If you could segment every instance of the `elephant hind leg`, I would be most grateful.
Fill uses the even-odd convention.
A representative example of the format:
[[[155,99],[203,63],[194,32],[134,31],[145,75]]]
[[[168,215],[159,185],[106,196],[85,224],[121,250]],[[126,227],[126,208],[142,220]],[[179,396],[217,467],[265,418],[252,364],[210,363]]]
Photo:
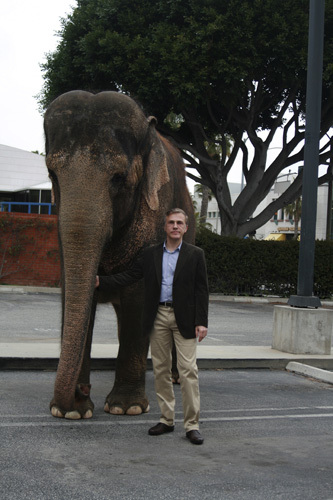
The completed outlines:
[[[53,399],[50,404],[51,416],[58,418],[64,418],[72,420],[87,419],[91,418],[93,414],[94,405],[90,398],[90,394],[91,384],[78,384],[76,388],[75,395],[75,409],[68,411],[64,411],[60,408],[59,408]]]
[[[125,290],[122,295],[120,304],[114,304],[114,308],[116,312],[118,321],[119,341],[119,350],[117,358],[114,386],[105,399],[104,411],[116,415],[139,415],[149,411],[149,402],[145,392],[145,381],[146,363],[149,344],[149,340],[147,336],[143,334],[141,325],[142,307],[142,284],[139,283]]]
[[[174,340],[173,339],[172,354],[172,383],[175,384],[180,384],[180,379],[178,370],[177,365],[177,356],[175,344]]]

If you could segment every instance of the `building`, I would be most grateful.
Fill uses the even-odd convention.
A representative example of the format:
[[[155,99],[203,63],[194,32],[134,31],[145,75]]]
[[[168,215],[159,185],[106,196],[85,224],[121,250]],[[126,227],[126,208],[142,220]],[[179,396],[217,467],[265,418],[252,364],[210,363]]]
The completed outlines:
[[[294,235],[294,221],[282,208],[265,224],[256,230],[256,239],[269,239],[280,240],[292,239]],[[327,183],[318,187],[317,204],[316,238],[321,240],[326,239],[328,218],[328,207],[329,187]],[[278,179],[265,199],[259,205],[254,213],[254,216],[259,213],[275,199],[287,189],[291,182],[287,176],[287,180]],[[220,234],[221,230],[221,223],[217,201],[214,197],[208,204],[207,218],[206,222],[211,226],[212,231]],[[233,203],[241,191],[241,183],[230,183],[229,186]],[[194,199],[196,203],[197,211],[200,212],[201,200],[200,196],[194,192]],[[299,222],[299,234],[301,229],[301,219]],[[332,238],[332,226],[329,230]],[[332,212],[332,199],[330,206]],[[328,222],[332,225],[331,221]]]
[[[45,157],[41,155],[5,145],[0,145],[0,195],[1,211],[9,211],[29,213],[50,213],[51,205],[51,184],[45,162]]]
[[[288,215],[283,209],[279,209],[275,215],[264,225],[256,231],[256,239],[271,239],[284,240],[293,238],[295,227],[293,218]],[[318,186],[317,199],[316,230],[315,238],[319,240],[326,240],[327,222],[328,192],[328,183]],[[277,181],[267,197],[258,207],[255,213],[259,213],[270,203],[286,190],[292,181]],[[298,229],[300,234],[302,221],[300,219]]]

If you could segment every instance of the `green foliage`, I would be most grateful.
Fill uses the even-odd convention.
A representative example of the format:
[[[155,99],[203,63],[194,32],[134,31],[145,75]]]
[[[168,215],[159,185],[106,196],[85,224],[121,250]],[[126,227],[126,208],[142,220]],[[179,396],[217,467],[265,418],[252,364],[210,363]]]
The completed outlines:
[[[207,230],[202,229],[197,235],[196,244],[204,249],[206,257],[210,292],[228,295],[266,295],[289,296],[297,293],[299,242],[293,240],[284,242],[266,241],[228,237],[224,237],[214,234]],[[314,276],[314,294],[322,298],[330,298],[333,294],[333,241],[317,241],[316,246]]]
[[[207,100],[221,107],[240,106],[239,111],[249,105],[248,82],[262,80],[266,90],[265,105],[256,126],[269,127],[271,113],[276,114],[278,100],[272,100],[272,93],[282,96],[286,88],[295,86],[295,81],[303,82],[299,92],[304,92],[307,50],[308,0],[168,0],[79,0],[78,6],[68,18],[64,20],[57,51],[47,56],[47,62],[43,65],[45,84],[42,101],[45,106],[58,95],[66,91],[78,88],[97,91],[119,89],[136,96],[163,121],[170,112],[195,108],[199,114],[202,122],[207,122]]]
[[[317,241],[315,249],[314,281],[314,289],[319,297],[328,297],[333,295],[333,286],[332,282],[333,278],[333,262],[332,264],[333,256],[333,241],[331,240],[329,241]]]
[[[216,197],[221,215],[222,234],[243,237],[263,225],[280,208],[291,202],[300,194],[302,178],[295,179],[291,187],[260,214],[252,217],[258,205],[265,198],[281,171],[303,161],[305,99],[308,41],[309,0],[78,0],[78,5],[63,23],[58,46],[42,66],[45,84],[38,100],[44,109],[55,98],[64,92],[79,89],[97,92],[103,90],[119,90],[138,100],[149,114],[157,117],[159,131],[171,137],[188,162],[188,177],[211,188]],[[321,136],[327,143],[321,147],[319,164],[328,165],[330,140],[326,137],[333,120],[332,86],[333,82],[333,0],[325,0],[325,38]],[[226,179],[239,153],[243,158],[242,164],[246,187],[233,202]],[[288,131],[280,152],[269,166],[267,152],[276,133],[282,126]],[[229,156],[228,145],[231,136],[234,142]],[[329,181],[328,173],[320,178],[321,183]],[[264,141],[261,134],[263,130],[269,131]]]

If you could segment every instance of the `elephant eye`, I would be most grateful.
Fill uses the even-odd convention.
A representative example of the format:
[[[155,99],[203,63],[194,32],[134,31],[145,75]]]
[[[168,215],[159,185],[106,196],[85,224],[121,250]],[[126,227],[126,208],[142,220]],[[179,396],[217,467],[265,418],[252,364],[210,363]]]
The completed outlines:
[[[119,187],[123,184],[125,183],[126,179],[126,175],[118,173],[117,173],[115,174],[114,174],[111,181],[113,186],[115,187]]]

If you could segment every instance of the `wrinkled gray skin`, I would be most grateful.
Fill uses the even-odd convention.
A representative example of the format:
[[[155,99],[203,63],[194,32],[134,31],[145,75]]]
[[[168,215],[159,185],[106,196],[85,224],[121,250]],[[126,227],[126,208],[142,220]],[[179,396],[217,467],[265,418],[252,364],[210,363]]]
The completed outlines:
[[[142,249],[163,239],[164,213],[173,206],[183,208],[190,216],[187,240],[193,242],[194,217],[192,204],[185,182],[184,166],[177,151],[155,131],[156,120],[151,117],[147,119],[137,104],[127,96],[113,92],[104,92],[95,95],[81,91],[73,91],[60,96],[50,106],[45,115],[46,161],[52,182],[59,218],[59,237],[62,271],[62,297],[63,305],[62,344],[53,397],[49,407],[53,416],[74,419],[91,418],[94,406],[90,398],[90,352],[98,292],[94,288],[96,274],[107,275],[127,269]],[[149,406],[145,391],[145,377],[148,337],[141,331],[142,283],[139,283],[98,299],[112,302],[118,319],[119,348],[114,385],[105,402],[105,411],[116,414],[138,414],[148,411]]]

